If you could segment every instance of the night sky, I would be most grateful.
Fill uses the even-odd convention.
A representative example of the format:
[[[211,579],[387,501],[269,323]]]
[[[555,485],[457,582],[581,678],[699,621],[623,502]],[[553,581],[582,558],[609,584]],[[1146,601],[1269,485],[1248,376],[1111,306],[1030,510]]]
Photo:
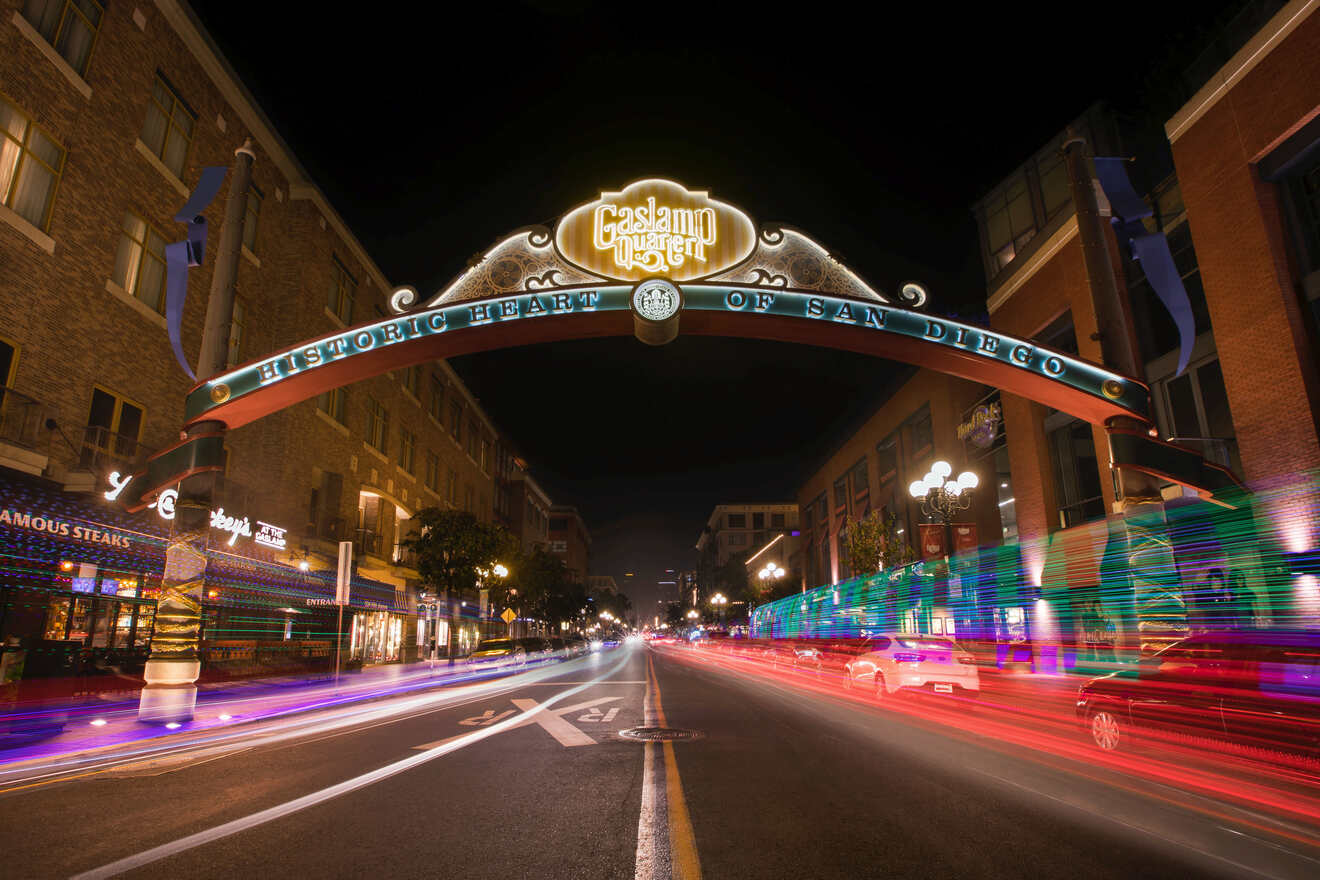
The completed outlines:
[[[412,284],[429,297],[504,233],[528,223],[549,223],[572,207],[643,176],[667,176],[741,207],[757,222],[780,221],[804,229],[884,293],[911,279],[927,285],[933,313],[983,314],[986,289],[969,206],[1096,99],[1163,120],[1182,103],[1159,86],[1240,0],[1169,2],[935,4],[757,5],[561,2],[376,5],[368,9],[229,1],[193,4],[204,24],[293,151],[393,284]],[[777,343],[681,336],[667,347],[651,348],[630,338],[552,344],[464,357],[451,361],[557,503],[577,505],[594,536],[594,574],[636,573],[633,601],[640,606],[663,568],[691,568],[702,524],[717,502],[789,499],[825,455],[904,379],[907,367],[843,352]]]

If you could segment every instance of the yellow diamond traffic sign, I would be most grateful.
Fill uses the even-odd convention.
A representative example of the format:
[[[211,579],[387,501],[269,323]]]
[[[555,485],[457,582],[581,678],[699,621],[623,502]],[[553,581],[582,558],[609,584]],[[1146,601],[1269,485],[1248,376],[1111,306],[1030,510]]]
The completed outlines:
[[[507,623],[511,623],[516,618],[516,614],[510,609],[506,609],[501,615],[501,619]]]

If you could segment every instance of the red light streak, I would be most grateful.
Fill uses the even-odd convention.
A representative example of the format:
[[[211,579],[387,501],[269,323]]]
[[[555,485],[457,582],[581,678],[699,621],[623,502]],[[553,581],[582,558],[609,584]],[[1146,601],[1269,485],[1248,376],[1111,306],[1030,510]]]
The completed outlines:
[[[996,682],[976,700],[953,696],[916,699],[887,696],[879,702],[869,693],[841,689],[842,676],[824,671],[818,679],[798,668],[771,668],[759,658],[750,657],[748,648],[722,645],[705,649],[665,648],[665,656],[683,663],[768,680],[793,690],[819,694],[877,712],[888,712],[947,736],[1074,775],[1122,791],[1312,847],[1320,847],[1320,764],[1284,753],[1270,754],[1266,761],[1244,748],[1209,740],[1194,744],[1171,735],[1144,734],[1140,745],[1152,754],[1103,751],[1090,745],[1073,714],[1071,698],[1061,710],[1058,693],[1051,702],[1043,681]],[[1152,782],[1187,792],[1186,798],[1153,789]],[[1013,691],[1023,691],[1021,704],[1003,698]],[[1298,822],[1315,828],[1285,827],[1274,822]],[[1259,817],[1240,814],[1239,810],[1259,811]],[[1062,692],[1076,694],[1075,683]],[[1034,693],[1020,685],[1042,687]],[[1218,803],[1197,802],[1200,796]]]

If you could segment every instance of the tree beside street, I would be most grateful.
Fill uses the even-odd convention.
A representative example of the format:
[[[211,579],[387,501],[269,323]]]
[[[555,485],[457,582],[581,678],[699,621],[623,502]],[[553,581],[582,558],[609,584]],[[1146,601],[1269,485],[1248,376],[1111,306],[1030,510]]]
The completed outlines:
[[[910,546],[897,532],[897,516],[887,511],[872,510],[866,517],[850,522],[847,527],[844,548],[851,572],[855,575],[869,575],[883,570],[902,566],[914,560],[915,556]]]

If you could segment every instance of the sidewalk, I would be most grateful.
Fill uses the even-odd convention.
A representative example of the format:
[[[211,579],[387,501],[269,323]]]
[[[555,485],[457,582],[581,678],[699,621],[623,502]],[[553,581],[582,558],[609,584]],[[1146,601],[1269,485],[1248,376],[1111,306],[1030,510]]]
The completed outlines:
[[[80,700],[32,711],[0,714],[0,731],[11,725],[34,731],[25,735],[0,734],[0,770],[35,759],[72,755],[131,742],[285,716],[347,703],[362,702],[422,689],[480,680],[504,674],[502,669],[471,671],[460,662],[451,666],[447,660],[371,666],[355,672],[342,674],[337,686],[331,673],[319,673],[310,677],[288,676],[199,684],[194,719],[181,723],[140,722],[137,718],[138,700],[136,695],[111,702]]]

